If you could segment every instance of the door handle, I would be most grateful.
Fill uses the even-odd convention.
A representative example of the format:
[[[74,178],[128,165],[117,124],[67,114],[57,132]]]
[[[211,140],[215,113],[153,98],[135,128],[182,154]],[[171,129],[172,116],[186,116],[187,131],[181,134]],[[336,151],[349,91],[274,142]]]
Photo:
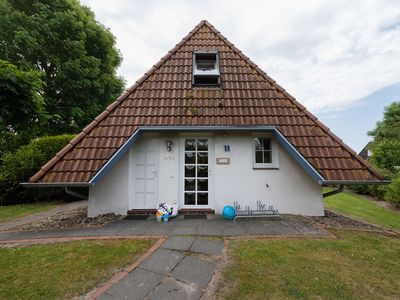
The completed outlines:
[[[152,171],[155,177],[157,177],[157,172],[158,174],[157,170],[153,171]]]

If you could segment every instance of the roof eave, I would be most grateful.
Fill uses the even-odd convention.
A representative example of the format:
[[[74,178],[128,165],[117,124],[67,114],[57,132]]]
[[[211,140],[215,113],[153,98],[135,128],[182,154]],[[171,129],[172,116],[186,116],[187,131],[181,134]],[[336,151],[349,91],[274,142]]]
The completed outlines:
[[[51,183],[41,182],[35,183],[27,182],[23,182],[25,183],[20,183],[20,185],[27,188],[44,187],[88,187],[94,185],[89,182],[57,182]]]
[[[389,180],[323,180],[321,184],[322,186],[339,185],[386,185],[391,183],[391,181]]]

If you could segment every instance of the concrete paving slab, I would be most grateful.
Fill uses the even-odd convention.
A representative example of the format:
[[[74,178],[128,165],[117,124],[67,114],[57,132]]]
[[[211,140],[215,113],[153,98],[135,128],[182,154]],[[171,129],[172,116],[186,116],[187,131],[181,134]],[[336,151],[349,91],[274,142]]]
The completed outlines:
[[[16,240],[33,239],[37,239],[49,237],[61,237],[65,236],[66,232],[64,231],[61,232],[57,231],[17,231],[15,232],[10,232],[4,235],[4,239],[2,240]]]
[[[197,226],[197,235],[210,236],[222,236],[223,234],[221,225],[217,224],[210,224],[204,223],[206,224],[198,225]]]
[[[171,231],[177,227],[177,224],[175,224],[171,222],[158,222],[153,224],[147,228],[147,233],[150,235],[169,235]]]
[[[286,222],[286,221],[284,222],[293,228],[300,233],[306,235],[324,235],[328,234],[325,230],[319,227],[311,225],[311,224],[296,222],[295,223],[291,222]]]
[[[185,256],[175,269],[172,271],[171,275],[175,278],[182,281],[186,282],[188,284],[195,284],[203,288],[207,287],[208,283],[212,277],[216,267],[216,262],[207,261],[195,256],[190,256]]]
[[[184,256],[184,254],[180,252],[166,249],[158,249],[148,258],[142,263],[138,267],[161,274],[165,275],[171,272],[176,265],[181,261]]]
[[[109,289],[99,299],[105,300],[112,299],[133,299],[131,300],[140,299],[144,299],[156,286],[160,284],[164,276],[150,271],[139,268],[137,268]]]
[[[188,237],[170,236],[161,246],[161,248],[173,250],[188,251],[192,245],[195,239],[194,237]]]
[[[148,235],[148,231],[146,227],[126,227],[117,233],[117,235]]]
[[[246,235],[247,233],[245,227],[240,224],[236,224],[232,222],[228,222],[230,223],[223,223],[222,226],[222,232],[224,236],[237,236]]]
[[[16,236],[18,236],[13,232],[0,232],[0,240],[7,240],[11,239]]]
[[[96,299],[103,300],[116,300],[116,298],[112,296],[105,293],[104,293],[99,297]]]
[[[247,233],[250,235],[300,235],[298,234],[300,233],[290,226],[280,221],[252,221],[244,223],[246,222],[241,223],[245,228]]]
[[[196,235],[196,225],[186,225],[188,226],[181,224],[183,225],[178,226],[168,233],[168,235]]]
[[[158,300],[196,300],[200,298],[202,294],[202,289],[198,286],[194,284],[187,284],[176,280],[172,278],[167,278],[145,299]]]
[[[190,249],[191,252],[193,252],[205,254],[213,256],[218,256],[222,254],[222,251],[224,247],[224,244],[222,240],[217,240],[203,239],[197,238],[194,242]]]
[[[62,230],[53,230],[39,231],[35,231],[34,234],[34,238],[59,238],[64,237],[68,234],[70,230],[64,229],[60,229]]]
[[[74,237],[91,236],[96,236],[98,232],[98,228],[83,228],[81,229],[74,229],[68,230],[70,231],[66,233],[65,237]]]

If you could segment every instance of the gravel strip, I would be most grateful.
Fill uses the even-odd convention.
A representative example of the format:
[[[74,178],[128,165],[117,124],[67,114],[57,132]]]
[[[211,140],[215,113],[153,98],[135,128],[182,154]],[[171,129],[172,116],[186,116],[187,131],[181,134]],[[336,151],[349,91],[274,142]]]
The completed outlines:
[[[383,231],[381,227],[378,227],[366,222],[359,221],[342,215],[340,215],[328,210],[325,210],[325,216],[319,217],[305,217],[312,223],[322,225],[329,228],[329,227],[345,229],[360,229],[364,230]]]

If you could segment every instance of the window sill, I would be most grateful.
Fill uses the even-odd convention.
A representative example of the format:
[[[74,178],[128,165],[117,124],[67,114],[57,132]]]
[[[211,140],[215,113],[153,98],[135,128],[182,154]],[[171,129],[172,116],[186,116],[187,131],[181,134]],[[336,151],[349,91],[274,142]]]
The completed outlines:
[[[253,166],[253,170],[279,170],[279,166],[273,165],[269,166]]]

